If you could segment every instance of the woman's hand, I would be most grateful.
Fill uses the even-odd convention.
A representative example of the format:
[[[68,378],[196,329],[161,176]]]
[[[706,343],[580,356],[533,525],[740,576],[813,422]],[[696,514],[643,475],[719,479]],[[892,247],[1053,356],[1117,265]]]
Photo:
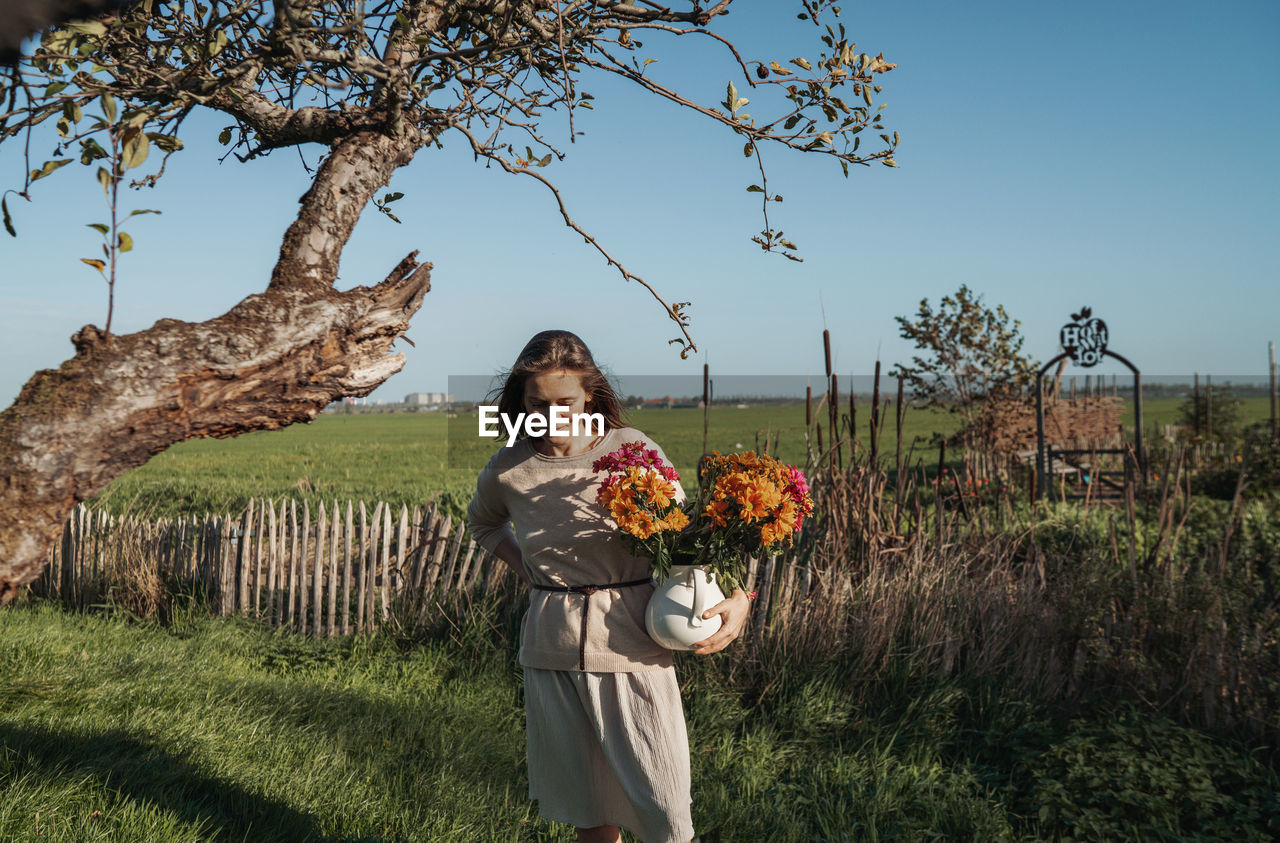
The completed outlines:
[[[717,614],[721,615],[722,623],[720,629],[709,638],[695,643],[693,652],[700,655],[706,655],[722,650],[738,637],[745,625],[750,614],[750,600],[745,592],[739,588],[729,597],[711,607],[703,613],[703,618],[709,618]]]

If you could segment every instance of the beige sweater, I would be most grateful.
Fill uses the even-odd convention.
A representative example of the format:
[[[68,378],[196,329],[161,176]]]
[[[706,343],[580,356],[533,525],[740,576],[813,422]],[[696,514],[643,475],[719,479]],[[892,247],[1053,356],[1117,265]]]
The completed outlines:
[[[641,440],[670,465],[660,447],[636,428],[624,427],[608,430],[604,440],[585,453],[567,457],[549,457],[536,452],[527,438],[499,450],[479,473],[475,494],[467,510],[467,526],[478,543],[492,552],[505,536],[512,536],[520,547],[526,572],[535,585],[597,585],[638,580],[650,575],[649,561],[626,551],[614,521],[594,503],[604,473],[593,473],[591,463],[628,441]],[[600,590],[590,595],[530,589],[530,605],[522,619],[518,662],[525,667],[596,672],[627,672],[663,668],[673,664],[672,653],[652,640],[645,629],[645,610],[654,588],[653,584]],[[685,501],[685,490],[676,482],[676,500]]]

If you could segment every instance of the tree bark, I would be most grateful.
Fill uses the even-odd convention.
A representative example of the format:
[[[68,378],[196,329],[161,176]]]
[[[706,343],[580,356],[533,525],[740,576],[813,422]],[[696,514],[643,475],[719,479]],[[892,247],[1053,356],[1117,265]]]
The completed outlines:
[[[430,264],[418,264],[415,252],[404,259],[382,283],[339,292],[333,288],[340,254],[362,209],[426,140],[422,136],[394,138],[365,131],[339,141],[320,166],[294,223],[290,226],[268,288],[241,301],[224,314],[199,324],[166,318],[135,334],[109,336],[90,324],[71,336],[77,353],[58,368],[38,371],[25,385],[13,404],[0,414],[0,605],[10,602],[24,585],[39,577],[69,511],[123,474],[175,443],[199,437],[223,438],[314,419],[326,405],[343,396],[365,396],[404,366],[404,355],[389,351],[430,289]]]

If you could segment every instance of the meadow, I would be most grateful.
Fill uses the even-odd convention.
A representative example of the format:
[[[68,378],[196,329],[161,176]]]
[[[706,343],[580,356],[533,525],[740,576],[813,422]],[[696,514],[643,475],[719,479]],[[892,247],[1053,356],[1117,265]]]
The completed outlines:
[[[250,497],[310,499],[314,508],[321,500],[352,498],[413,506],[437,502],[458,517],[474,491],[475,474],[497,446],[494,440],[477,437],[478,417],[464,414],[455,419],[433,412],[372,414],[325,413],[309,424],[298,424],[276,431],[259,431],[224,440],[202,439],[176,444],[141,467],[123,476],[88,503],[111,511],[164,516],[242,510]],[[767,437],[772,451],[783,460],[803,466],[806,461],[805,407],[798,404],[755,404],[743,408],[715,405],[707,418],[707,448],[724,452],[762,447]],[[695,408],[631,410],[627,421],[658,441],[688,485],[703,447],[703,411]],[[902,432],[904,455],[931,468],[938,463],[933,437],[958,430],[957,416],[942,410],[907,409],[904,413]],[[1152,436],[1159,426],[1176,421],[1181,398],[1161,398],[1144,401],[1144,421]],[[889,411],[880,435],[880,453],[892,455],[897,435],[895,412]],[[1243,398],[1243,417],[1248,423],[1265,419],[1269,409],[1265,398]],[[857,406],[861,448],[868,447],[869,401]],[[1127,407],[1123,422],[1132,426],[1132,407]],[[826,413],[814,411],[825,422]]]
[[[573,828],[543,821],[526,797],[522,689],[510,613],[494,607],[455,617],[426,639],[306,639],[268,632],[242,620],[209,618],[193,607],[165,625],[104,613],[73,614],[47,603],[32,602],[0,613],[0,838],[9,841],[571,841]],[[708,658],[677,655],[690,736],[695,826],[704,841],[1187,839],[1268,840],[1280,831],[1280,775],[1249,751],[1122,702],[1079,709],[1067,717],[984,682],[924,680],[903,670],[881,677],[871,695],[848,694],[848,678],[828,664],[784,670],[764,693],[743,693],[722,675],[733,650]]]
[[[1120,508],[1019,502],[1016,489],[992,488],[967,499],[908,487],[899,512],[888,477],[868,468],[864,446],[858,462],[822,494],[855,496],[832,517],[850,543],[815,584],[814,598],[715,657],[676,654],[691,739],[695,825],[704,841],[1005,840],[1266,840],[1280,838],[1280,788],[1276,597],[1280,578],[1279,460],[1266,456],[1242,500],[1237,463],[1172,476]],[[522,677],[514,655],[523,594],[506,591],[441,613],[425,626],[365,638],[307,639],[235,618],[213,618],[201,603],[175,593],[163,618],[139,616],[112,599],[78,614],[30,595],[0,616],[0,840],[261,840],[498,841],[573,840],[572,829],[542,821],[525,796]],[[308,426],[176,446],[107,489],[97,505],[160,514],[237,510],[251,495],[315,496],[466,506],[475,470],[450,466],[447,418],[425,414],[324,415]],[[781,458],[804,463],[803,405],[712,408],[708,447],[736,451],[776,434]],[[702,449],[701,410],[636,411],[629,420],[657,440],[687,477]],[[934,469],[931,435],[955,429],[949,414],[909,410],[902,435]],[[1179,400],[1161,399],[1145,405],[1149,425],[1175,420]],[[880,451],[891,454],[896,433],[890,412]],[[1265,416],[1264,402],[1247,402],[1248,416]]]

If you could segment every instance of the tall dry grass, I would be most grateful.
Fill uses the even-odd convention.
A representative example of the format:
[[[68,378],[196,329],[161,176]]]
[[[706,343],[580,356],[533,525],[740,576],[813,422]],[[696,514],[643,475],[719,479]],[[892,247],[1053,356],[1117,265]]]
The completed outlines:
[[[824,663],[838,667],[850,691],[870,690],[891,676],[974,679],[1069,708],[1097,699],[1123,697],[1192,725],[1231,731],[1280,749],[1280,516],[1273,498],[1249,502],[1243,494],[1249,463],[1276,446],[1260,443],[1237,466],[1238,482],[1230,501],[1215,501],[1193,492],[1193,470],[1182,448],[1155,454],[1149,486],[1127,485],[1121,500],[1029,504],[1019,482],[983,484],[975,477],[909,467],[900,450],[886,458],[857,440],[850,415],[815,426],[807,472],[818,511],[792,556],[811,586],[772,606],[746,644],[746,658],[723,668],[731,680],[765,691],[801,664]],[[871,443],[884,410],[872,404]]]

